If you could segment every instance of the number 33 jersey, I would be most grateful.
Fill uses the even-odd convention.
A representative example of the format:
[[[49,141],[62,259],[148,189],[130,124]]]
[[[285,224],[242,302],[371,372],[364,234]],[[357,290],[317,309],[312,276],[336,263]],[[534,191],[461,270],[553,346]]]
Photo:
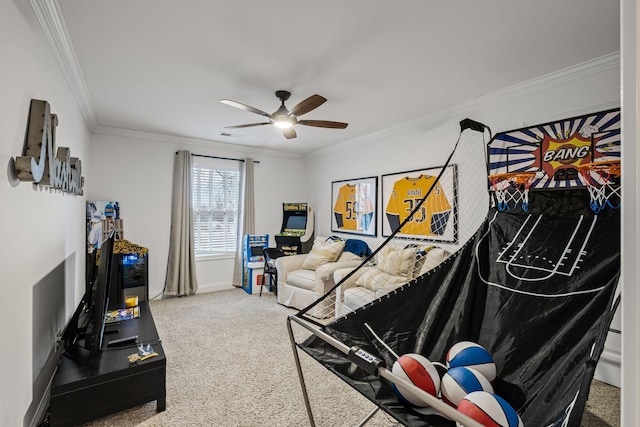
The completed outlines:
[[[421,175],[417,178],[405,177],[395,182],[386,207],[386,215],[392,231],[395,231],[410,214],[420,201],[429,191],[436,181],[436,177],[428,175]],[[423,204],[413,215],[412,219],[400,230],[400,234],[415,235],[439,236],[444,233],[451,210],[451,206],[440,183],[437,183]]]

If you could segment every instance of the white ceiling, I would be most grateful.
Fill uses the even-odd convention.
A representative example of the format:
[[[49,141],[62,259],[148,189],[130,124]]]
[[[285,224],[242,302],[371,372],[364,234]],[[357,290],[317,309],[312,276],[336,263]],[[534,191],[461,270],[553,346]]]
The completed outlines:
[[[617,1],[588,0],[416,0],[394,1],[352,0],[293,1],[233,0],[57,0],[81,76],[77,77],[90,102],[84,109],[96,128],[119,128],[175,136],[225,142],[298,153],[306,153],[370,135],[488,93],[615,52],[619,52],[619,5]],[[301,118],[349,122],[348,129],[342,130],[297,126],[298,139],[286,140],[277,128],[266,126],[227,130],[225,126],[265,121],[263,117],[222,104],[219,100],[226,97],[272,114],[280,104],[273,93],[282,88],[292,92],[288,108],[317,92],[329,101]],[[231,132],[231,137],[220,136],[221,132]]]

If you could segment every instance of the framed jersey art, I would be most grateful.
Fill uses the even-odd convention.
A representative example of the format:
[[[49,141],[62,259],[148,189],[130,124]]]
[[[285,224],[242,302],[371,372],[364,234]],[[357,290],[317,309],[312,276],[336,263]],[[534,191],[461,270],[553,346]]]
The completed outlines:
[[[371,236],[376,236],[377,210],[377,177],[369,177],[365,178],[337,181],[332,182],[332,231]]]
[[[396,236],[448,243],[457,243],[457,212],[456,165],[450,165],[445,169],[439,182],[435,182],[443,167],[437,167],[391,174],[382,175],[382,197],[384,212],[382,233],[383,237],[389,236],[409,218],[400,231]],[[414,210],[426,195],[425,200],[414,213]]]

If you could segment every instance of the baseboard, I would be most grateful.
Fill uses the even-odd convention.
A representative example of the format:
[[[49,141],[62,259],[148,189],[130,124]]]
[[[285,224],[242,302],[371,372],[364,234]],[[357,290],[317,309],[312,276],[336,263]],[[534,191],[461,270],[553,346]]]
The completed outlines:
[[[198,289],[198,293],[203,293],[219,291],[234,289],[238,289],[235,287],[230,283],[226,282],[227,283],[215,283],[205,284],[203,285],[199,284]]]
[[[41,425],[46,416],[49,404],[51,382],[49,386],[42,397],[37,406],[34,416],[30,419],[25,419],[23,425],[26,427],[37,427]]]
[[[23,418],[23,427],[36,427],[41,425],[46,416],[49,405],[51,387],[57,367],[58,362],[62,354],[62,349],[58,348],[52,352],[47,361],[41,370],[33,385],[32,393],[33,399]]]
[[[605,383],[618,387],[621,387],[621,357],[620,353],[615,352],[605,349],[602,354],[599,360],[594,374],[594,378]]]

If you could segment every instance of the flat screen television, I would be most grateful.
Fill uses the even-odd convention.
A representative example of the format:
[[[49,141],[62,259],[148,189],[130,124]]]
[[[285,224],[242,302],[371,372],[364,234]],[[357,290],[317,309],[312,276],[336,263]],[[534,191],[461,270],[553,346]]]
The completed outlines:
[[[109,290],[112,280],[112,266],[114,262],[113,246],[115,238],[114,236],[115,232],[113,230],[107,239],[103,241],[100,247],[97,276],[91,288],[91,294],[86,302],[86,307],[89,315],[88,324],[84,333],[85,339],[85,348],[92,351],[100,351],[102,346],[105,322],[105,317],[109,304]]]

